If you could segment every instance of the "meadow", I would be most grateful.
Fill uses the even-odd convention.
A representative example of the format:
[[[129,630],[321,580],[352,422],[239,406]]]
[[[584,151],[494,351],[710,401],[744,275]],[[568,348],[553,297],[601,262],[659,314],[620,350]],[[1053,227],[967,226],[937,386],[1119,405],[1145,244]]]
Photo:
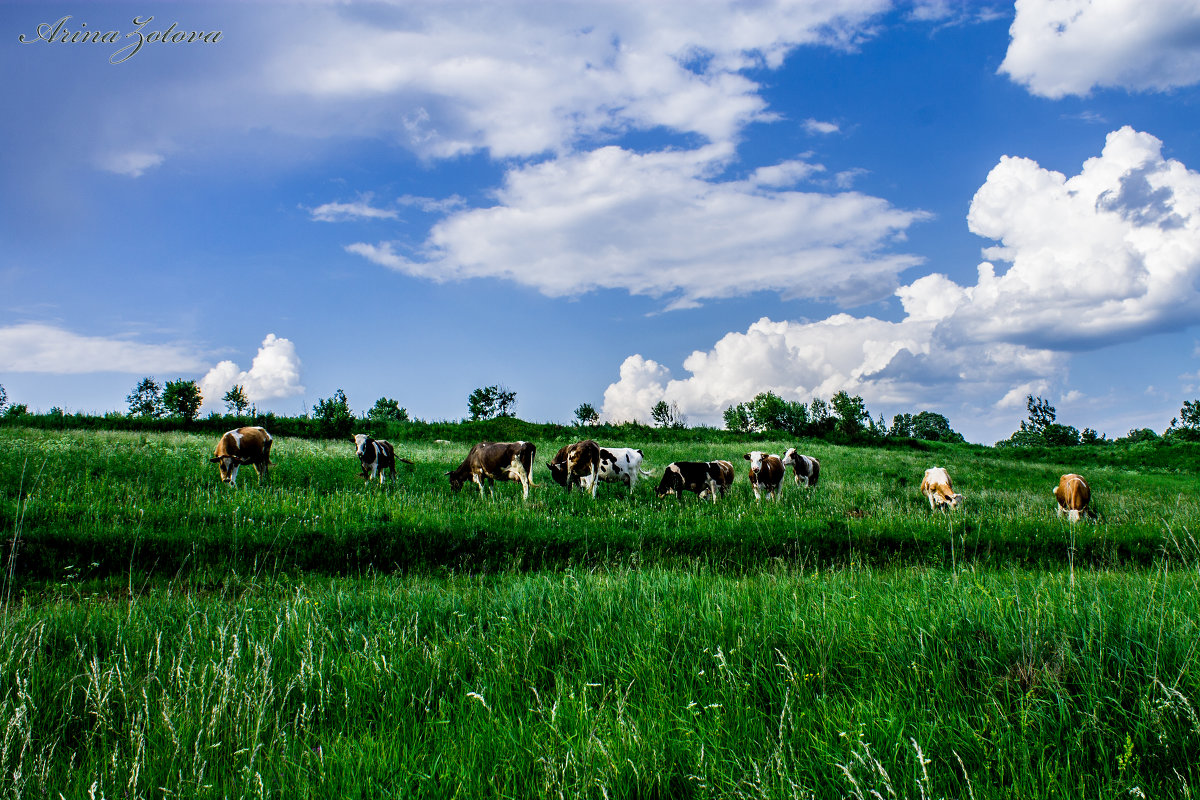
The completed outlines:
[[[279,438],[268,483],[243,470],[236,490],[220,484],[208,459],[216,437],[178,433],[40,430],[0,427],[0,528],[6,532],[0,637],[0,793],[15,797],[367,797],[409,796],[770,797],[1189,797],[1200,784],[1200,672],[1194,661],[1200,613],[1197,474],[1190,468],[1027,459],[972,447],[858,448],[811,442],[605,441],[643,448],[653,475],[629,491],[603,484],[596,502],[553,485],[543,464],[565,440],[538,441],[537,489],[526,504],[516,484],[498,484],[491,500],[469,487],[454,495],[444,478],[471,443],[398,442],[398,453],[417,462],[390,485],[363,486],[351,442]],[[822,460],[821,484],[811,491],[787,485],[781,503],[756,503],[745,478],[744,451],[795,445]],[[669,460],[719,458],[741,463],[731,495],[718,503],[656,498],[652,488]],[[1051,489],[1063,471],[1082,471],[1092,484],[1098,520],[1072,526],[1055,515]],[[924,467],[946,466],[967,501],[953,514],[933,513],[917,490]]]

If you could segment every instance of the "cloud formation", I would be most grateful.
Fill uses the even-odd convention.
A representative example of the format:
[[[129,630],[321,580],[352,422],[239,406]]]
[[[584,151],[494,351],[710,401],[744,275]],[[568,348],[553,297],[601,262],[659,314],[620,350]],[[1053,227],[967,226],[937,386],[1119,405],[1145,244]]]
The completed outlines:
[[[1094,88],[1121,88],[1137,91],[1161,91],[1200,82],[1200,2],[1171,0],[1016,0],[1016,15],[1010,29],[1011,41],[1000,71],[1039,96],[1058,99],[1067,95],[1086,95]]]
[[[885,297],[895,288],[900,271],[920,263],[919,257],[889,252],[910,225],[927,215],[895,208],[883,199],[854,192],[827,194],[797,190],[795,184],[822,167],[797,160],[761,168],[742,181],[713,179],[730,158],[730,149],[715,145],[695,150],[636,153],[614,146],[511,169],[497,195],[497,206],[452,212],[433,227],[421,253],[402,253],[393,242],[351,244],[346,249],[404,274],[440,281],[482,277],[504,278],[536,289],[549,296],[571,296],[597,289],[624,289],[634,294],[671,297],[669,308],[694,306],[704,300],[769,290],[791,297],[830,297],[852,305]]]
[[[235,362],[228,360],[221,361],[210,369],[200,381],[200,385],[205,408],[209,410],[220,410],[223,395],[235,385],[242,385],[249,402],[257,404],[303,394],[306,388],[300,384],[300,362],[293,342],[270,333],[264,339],[248,370],[242,370]]]
[[[842,388],[875,403],[944,410],[1020,408],[1026,394],[1040,394],[1062,379],[1070,351],[1194,325],[1200,317],[1200,175],[1161,155],[1161,141],[1127,127],[1109,134],[1101,156],[1087,160],[1079,174],[1069,179],[1027,159],[1004,157],[975,195],[967,221],[973,232],[1001,243],[984,253],[1012,264],[1002,275],[990,261],[979,265],[977,284],[963,287],[941,274],[928,275],[896,290],[906,315],[898,322],[839,314],[814,323],[760,320],[744,331],[725,334],[711,349],[694,351],[682,364],[689,377],[673,380],[669,369],[639,354],[626,358],[617,381],[605,392],[603,412],[607,419],[643,418],[656,400],[674,401],[694,419],[718,424],[723,408],[769,389],[788,399],[827,398]]]
[[[177,344],[146,344],[128,339],[81,335],[47,323],[24,323],[0,328],[0,371],[58,374],[78,374],[108,372],[143,374],[170,372],[194,372],[203,368],[204,360],[191,347]]]

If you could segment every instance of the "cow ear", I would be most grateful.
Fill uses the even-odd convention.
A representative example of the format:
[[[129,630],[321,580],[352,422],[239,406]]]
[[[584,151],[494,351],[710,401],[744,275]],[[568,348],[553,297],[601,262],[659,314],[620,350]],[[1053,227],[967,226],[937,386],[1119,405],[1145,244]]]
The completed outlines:
[[[750,453],[746,453],[744,456],[744,457],[746,460],[750,460],[752,458],[751,457]]]
[[[209,463],[217,463],[221,460],[220,459],[219,457],[214,457],[209,459]]]

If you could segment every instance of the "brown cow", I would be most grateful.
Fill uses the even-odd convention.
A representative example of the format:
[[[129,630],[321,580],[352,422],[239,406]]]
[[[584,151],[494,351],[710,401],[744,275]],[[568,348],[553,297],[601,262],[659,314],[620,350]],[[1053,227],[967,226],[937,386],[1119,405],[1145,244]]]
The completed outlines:
[[[253,464],[259,476],[260,484],[267,476],[269,467],[273,466],[269,456],[273,440],[270,434],[262,427],[242,427],[225,433],[217,444],[214,456],[209,463],[218,463],[221,481],[236,487],[236,478],[240,464]]]
[[[1089,506],[1091,493],[1090,488],[1084,478],[1077,474],[1069,473],[1061,476],[1058,486],[1053,490],[1053,494],[1057,501],[1057,513],[1059,517],[1066,511],[1070,522],[1075,522],[1079,520],[1081,515],[1095,517]]]
[[[934,467],[925,471],[920,490],[929,500],[931,509],[939,509],[945,507],[953,509],[964,499],[964,495],[954,493],[950,477],[944,468]]]
[[[467,481],[475,482],[479,487],[481,498],[484,493],[484,480],[488,481],[488,488],[494,495],[494,480],[516,480],[522,484],[523,498],[527,500],[532,482],[532,472],[536,449],[533,443],[520,441],[501,443],[483,442],[476,444],[458,468],[446,473],[453,490],[458,492]]]
[[[780,500],[782,484],[786,471],[782,461],[777,455],[764,453],[760,451],[753,451],[745,454],[744,458],[750,461],[749,478],[756,500],[760,500],[762,492],[767,494],[769,500],[773,494],[775,500]]]
[[[564,487],[569,492],[574,485],[579,485],[584,492],[590,490],[591,496],[595,499],[599,478],[601,450],[595,441],[589,439],[562,447],[551,461],[547,465],[555,482]]]

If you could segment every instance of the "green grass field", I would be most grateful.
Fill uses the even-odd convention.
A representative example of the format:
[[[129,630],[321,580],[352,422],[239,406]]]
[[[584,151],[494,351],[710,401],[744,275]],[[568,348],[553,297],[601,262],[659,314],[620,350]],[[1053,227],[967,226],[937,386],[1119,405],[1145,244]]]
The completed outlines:
[[[277,439],[269,483],[243,469],[236,490],[220,484],[209,457],[215,437],[169,433],[63,432],[0,427],[0,527],[6,535],[0,637],[0,792],[13,797],[292,797],[484,796],[905,798],[1190,797],[1200,789],[1200,673],[1195,657],[1200,616],[1197,474],[1188,470],[1024,461],[976,448],[876,449],[800,444],[822,461],[821,485],[812,491],[787,486],[782,503],[755,503],[745,476],[744,451],[781,451],[791,443],[659,443],[642,446],[654,475],[629,492],[604,484],[596,502],[553,485],[543,464],[564,441],[540,441],[535,494],[524,504],[516,484],[497,484],[495,499],[451,492],[444,476],[471,444],[397,443],[400,454],[419,462],[390,486],[363,486],[351,443]],[[727,458],[739,468],[732,494],[719,503],[655,498],[653,487],[667,462]],[[1055,516],[1051,489],[1063,471],[1081,471],[1091,483],[1098,520],[1073,526]],[[925,467],[947,467],[966,505],[954,514],[932,513],[917,489]]]

